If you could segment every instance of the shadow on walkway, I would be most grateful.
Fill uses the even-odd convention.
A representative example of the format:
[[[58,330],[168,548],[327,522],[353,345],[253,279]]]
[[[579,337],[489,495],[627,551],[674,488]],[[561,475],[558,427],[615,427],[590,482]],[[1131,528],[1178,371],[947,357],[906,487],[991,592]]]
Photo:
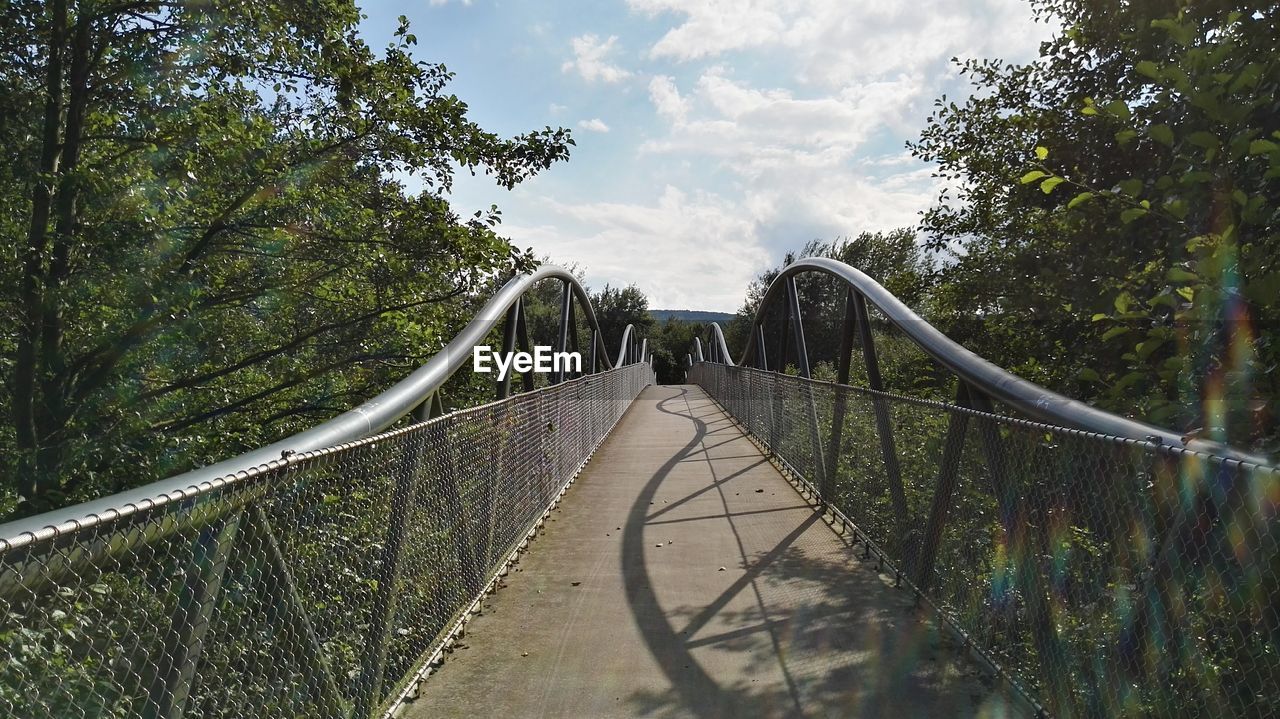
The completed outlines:
[[[988,689],[975,668],[914,610],[909,594],[892,589],[777,472],[700,388],[651,387],[636,401],[553,516],[554,526],[532,546],[509,585],[470,626],[466,642],[426,684],[406,716],[645,716],[649,717],[1004,716],[1011,712],[1004,698]]]

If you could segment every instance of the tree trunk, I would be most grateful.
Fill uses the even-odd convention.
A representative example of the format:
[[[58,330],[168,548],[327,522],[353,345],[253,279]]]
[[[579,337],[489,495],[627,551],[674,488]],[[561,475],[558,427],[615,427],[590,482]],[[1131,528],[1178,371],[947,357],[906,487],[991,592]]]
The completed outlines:
[[[30,499],[39,489],[37,451],[41,441],[36,415],[37,354],[42,332],[43,279],[48,251],[48,228],[54,195],[55,176],[58,171],[62,148],[60,143],[63,99],[63,68],[62,57],[67,21],[66,0],[54,0],[50,5],[49,50],[46,73],[45,104],[41,154],[33,189],[27,242],[23,250],[23,274],[20,287],[21,317],[13,378],[13,419],[18,450],[18,475],[19,493]]]

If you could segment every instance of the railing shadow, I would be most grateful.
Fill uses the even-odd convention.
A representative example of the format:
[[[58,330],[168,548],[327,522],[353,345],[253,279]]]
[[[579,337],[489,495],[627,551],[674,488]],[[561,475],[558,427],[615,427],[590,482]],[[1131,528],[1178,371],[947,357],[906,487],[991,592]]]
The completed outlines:
[[[888,589],[872,567],[860,567],[860,554],[842,537],[839,551],[814,557],[798,540],[824,516],[816,509],[768,548],[758,548],[758,536],[743,538],[728,504],[732,483],[766,460],[729,473],[717,468],[708,452],[729,442],[722,435],[737,432],[731,423],[712,431],[712,417],[726,417],[710,399],[691,401],[690,389],[682,388],[657,403],[657,410],[690,421],[694,433],[643,485],[629,511],[622,539],[622,568],[628,607],[649,650],[670,683],[669,691],[639,691],[627,698],[638,715],[720,717],[878,716],[936,714],[967,716],[982,712],[981,700],[989,693],[976,679],[976,670],[965,673],[932,624],[921,621],[908,596]],[[646,527],[673,522],[668,513],[694,497],[718,491],[725,514],[693,518],[727,522],[740,551],[740,575],[715,599],[700,606],[662,606],[646,556]],[[695,460],[708,461],[713,483],[654,512],[651,504],[678,464]],[[743,460],[741,449],[727,448],[726,459]],[[754,602],[734,601],[745,592]],[[764,681],[781,673],[783,681]]]

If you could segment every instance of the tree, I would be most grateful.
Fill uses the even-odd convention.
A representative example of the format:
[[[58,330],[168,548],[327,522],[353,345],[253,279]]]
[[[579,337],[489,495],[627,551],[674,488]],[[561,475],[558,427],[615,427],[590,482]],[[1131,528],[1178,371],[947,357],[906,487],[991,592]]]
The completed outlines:
[[[651,338],[656,324],[649,312],[648,299],[634,284],[623,288],[616,288],[607,284],[598,292],[593,294],[592,301],[596,316],[611,359],[615,359],[620,346],[616,343],[620,342],[627,325],[633,325],[633,337],[637,343],[646,338]]]
[[[860,270],[884,286],[906,304],[927,317],[931,314],[935,271],[934,259],[920,247],[913,232],[905,228],[883,233],[863,233],[853,238],[839,238],[832,242],[810,241],[799,253],[788,252],[780,266],[763,272],[749,287],[744,304],[726,331],[726,340],[736,361],[744,350],[765,293],[784,268],[799,259],[817,257],[836,259]],[[847,285],[824,275],[806,272],[796,278],[809,361],[815,373],[819,364],[835,364],[839,355]],[[871,319],[878,338],[877,349],[885,366],[885,379],[901,391],[918,390],[930,395],[934,392],[925,385],[935,377],[927,370],[929,363],[917,350],[911,358],[906,354],[911,348],[876,313]],[[764,318],[764,335],[771,369],[776,369],[785,302],[778,302]],[[855,383],[865,383],[861,361],[851,363]],[[790,367],[796,356],[794,347],[787,347]]]
[[[945,267],[946,307],[953,328],[982,355],[1065,392],[1101,402],[1110,408],[1225,442],[1275,450],[1280,434],[1273,411],[1280,392],[1280,346],[1275,329],[1280,325],[1280,232],[1276,224],[1280,168],[1280,64],[1277,60],[1278,8],[1230,2],[1144,2],[1117,4],[1087,0],[1052,0],[1037,3],[1038,13],[1061,21],[1063,33],[1042,47],[1040,60],[1022,67],[975,59],[961,66],[979,91],[961,106],[942,99],[913,151],[920,159],[936,161],[958,196],[945,191],[921,224],[933,248],[953,255]]]
[[[691,352],[694,337],[704,336],[706,325],[699,323],[682,321],[670,316],[649,344],[653,350],[654,368],[659,384],[674,384],[683,382],[685,378],[685,363],[687,355]]]
[[[567,157],[570,134],[549,128],[505,140],[468,121],[466,104],[445,91],[452,74],[410,55],[416,40],[403,17],[391,46],[376,54],[356,34],[360,13],[350,0],[320,2],[124,2],[100,0],[26,0],[6,4],[0,37],[3,167],[0,176],[5,263],[0,280],[5,405],[10,417],[0,434],[5,475],[30,512],[108,491],[242,451],[351,405],[439,348],[461,322],[451,309],[491,277],[531,262],[493,232],[501,216],[495,208],[462,221],[444,201],[455,166],[487,172],[507,188]],[[409,173],[426,189],[411,193],[392,173]]]

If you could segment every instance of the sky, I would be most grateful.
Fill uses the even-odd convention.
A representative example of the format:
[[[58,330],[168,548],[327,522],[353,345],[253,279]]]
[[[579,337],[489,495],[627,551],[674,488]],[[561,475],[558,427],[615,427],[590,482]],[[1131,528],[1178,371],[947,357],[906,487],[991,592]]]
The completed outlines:
[[[362,34],[374,48],[387,46],[402,14],[418,39],[415,58],[442,63],[457,75],[449,89],[469,106],[469,117],[485,129],[509,136],[548,126],[572,128],[576,144],[570,159],[508,191],[482,175],[459,174],[449,201],[462,217],[496,204],[504,215],[499,233],[560,265],[577,265],[593,288],[636,284],[654,308],[735,311],[752,279],[807,242],[913,225],[941,189],[931,167],[911,157],[904,144],[918,137],[937,97],[960,98],[970,92],[950,58],[997,58],[1018,63],[1032,59],[1052,30],[1034,20],[1025,0],[599,0],[364,0]]]

